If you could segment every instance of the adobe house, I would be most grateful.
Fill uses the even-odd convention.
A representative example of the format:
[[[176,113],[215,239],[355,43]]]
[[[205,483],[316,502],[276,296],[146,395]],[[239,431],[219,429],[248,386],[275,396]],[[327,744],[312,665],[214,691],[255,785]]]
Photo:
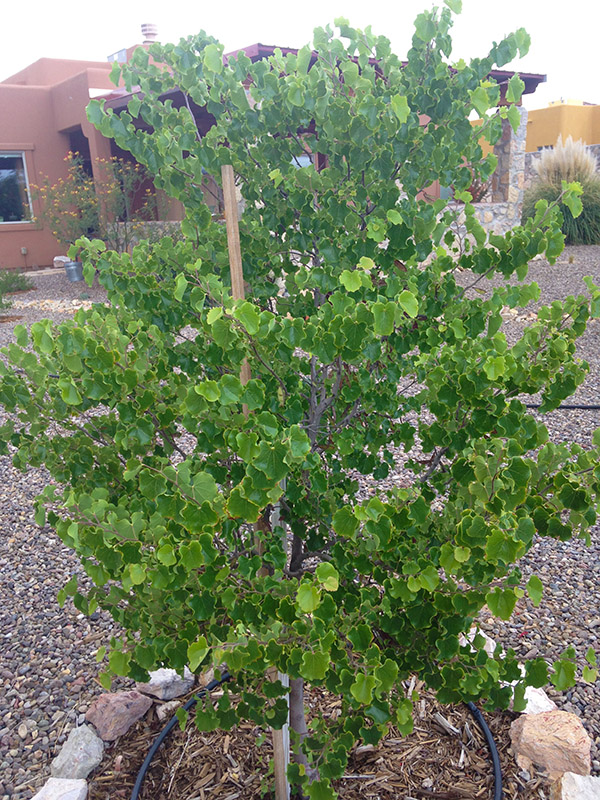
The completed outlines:
[[[55,256],[64,253],[64,248],[55,240],[50,231],[34,220],[40,209],[30,187],[41,184],[46,177],[52,185],[67,174],[66,156],[69,151],[78,152],[96,181],[101,181],[100,160],[107,160],[114,156],[132,158],[117,148],[113,141],[102,136],[87,120],[85,110],[91,97],[104,97],[107,105],[117,111],[125,107],[132,96],[123,89],[115,89],[109,78],[112,61],[128,61],[138,44],[110,56],[108,62],[98,62],[43,58],[0,82],[0,268],[37,268],[51,265]],[[482,222],[495,230],[507,229],[519,221],[522,196],[526,112],[522,109],[522,124],[516,137],[505,120],[502,141],[496,147],[499,163],[489,202],[481,204],[479,216]],[[275,47],[255,44],[242,49],[253,62],[273,54]],[[532,93],[546,76],[521,73],[526,93]],[[162,214],[165,221],[182,219],[182,209],[178,203],[170,202]],[[193,108],[200,131],[211,127],[212,119],[205,109]],[[144,46],[148,46],[156,37],[156,26],[143,24]],[[505,86],[513,72],[495,70],[490,76]],[[206,187],[207,203],[214,207],[218,200],[215,185]],[[185,102],[182,94],[176,90],[169,95],[175,105]],[[440,186],[434,186],[431,191],[439,196]],[[290,48],[281,48],[284,53],[297,51]]]
[[[115,155],[113,143],[104,137],[87,121],[85,110],[91,97],[110,96],[116,91],[109,77],[113,60],[128,60],[138,44],[113,55],[105,62],[42,58],[15,74],[0,82],[0,268],[33,268],[51,265],[55,256],[65,251],[48,230],[34,220],[40,208],[30,186],[41,184],[46,177],[52,185],[67,175],[66,155],[69,151],[78,152],[90,173],[99,181],[99,162]],[[145,25],[141,31],[148,36],[143,45],[149,44],[155,36],[154,26]]]
[[[85,119],[85,108],[92,94],[109,91],[111,85],[109,80],[110,64],[43,58],[3,81],[0,87],[0,267],[35,267],[51,264],[53,256],[62,250],[48,230],[31,220],[38,210],[32,201],[29,186],[41,181],[45,175],[53,183],[66,174],[64,159],[69,150],[81,150],[84,144],[89,148],[90,160],[110,155],[105,138],[98,135]]]

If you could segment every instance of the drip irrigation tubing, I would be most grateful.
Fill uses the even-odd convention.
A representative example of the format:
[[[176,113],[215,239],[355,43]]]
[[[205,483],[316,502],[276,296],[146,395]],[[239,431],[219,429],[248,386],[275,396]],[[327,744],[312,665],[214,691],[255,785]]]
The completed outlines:
[[[482,732],[486,740],[492,761],[494,780],[494,791],[493,800],[502,800],[503,791],[502,782],[502,773],[498,750],[491,732],[481,712],[473,702],[468,702],[466,705]]]
[[[175,714],[161,731],[154,742],[147,755],[138,773],[131,795],[131,800],[138,800],[139,794],[148,769],[156,753],[172,729],[178,722],[178,718]],[[224,672],[221,678],[212,680],[208,684],[185,703],[182,707],[184,711],[188,711],[202,698],[213,689],[232,679],[232,677],[228,672]]]
[[[547,413],[551,413],[551,411],[560,410],[600,410],[600,405],[588,404],[562,404],[553,409]],[[542,404],[522,404],[527,408],[535,409],[539,409]]]
[[[492,734],[481,712],[473,702],[464,703],[485,737],[492,760],[494,780],[494,791],[493,800],[502,800],[502,775],[499,754]],[[178,716],[174,715],[161,731],[151,747],[138,773],[132,792],[130,800],[137,800],[147,772],[156,753],[178,721]],[[202,698],[213,689],[232,679],[229,673],[225,672],[219,680],[215,679],[207,684],[204,688],[187,701],[182,707],[184,711],[188,711]]]

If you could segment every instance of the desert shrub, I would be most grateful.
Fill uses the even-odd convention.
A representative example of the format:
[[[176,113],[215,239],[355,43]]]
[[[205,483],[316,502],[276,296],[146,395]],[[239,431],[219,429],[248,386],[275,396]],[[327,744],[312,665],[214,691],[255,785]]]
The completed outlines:
[[[15,270],[0,270],[0,294],[4,294],[21,291],[26,291],[33,288],[33,283],[27,276],[20,272]]]
[[[569,135],[564,145],[559,135],[556,147],[542,150],[540,157],[534,163],[536,178],[532,186],[527,189],[524,196],[522,219],[526,220],[534,216],[536,203],[540,200],[554,202],[558,200],[563,219],[561,228],[567,244],[582,245],[600,244],[600,175],[597,171],[596,159],[586,146],[580,140],[575,143]],[[563,190],[563,181],[576,181],[580,183],[583,191],[580,197],[584,210],[575,218],[569,208],[559,199]]]
[[[533,167],[538,179],[541,183],[553,185],[560,190],[564,179],[569,182],[576,181],[583,183],[597,176],[597,163],[595,157],[581,140],[574,141],[569,135],[563,144],[562,135],[559,135],[556,144],[553,148],[544,148],[541,152],[539,158],[534,162]]]
[[[18,271],[8,270],[0,270],[0,313],[9,309],[12,307],[12,302],[6,295],[14,292],[27,290],[33,288],[33,284],[29,278]]]

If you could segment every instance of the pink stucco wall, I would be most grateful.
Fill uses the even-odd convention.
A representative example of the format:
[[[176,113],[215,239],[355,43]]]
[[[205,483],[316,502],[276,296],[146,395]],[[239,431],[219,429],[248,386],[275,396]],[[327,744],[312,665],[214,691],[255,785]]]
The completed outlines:
[[[110,64],[50,59],[41,59],[15,75],[0,83],[0,152],[23,152],[29,184],[40,184],[46,176],[53,183],[66,175],[65,157],[69,149],[69,131],[80,126],[90,141],[90,151],[98,157],[110,157],[110,142],[99,135],[87,122],[85,114],[90,88],[109,90],[113,88],[109,78]],[[0,268],[33,268],[51,265],[54,256],[65,253],[65,248],[56,241],[50,231],[35,222],[0,223]],[[33,213],[39,212],[39,204],[33,199]],[[21,253],[23,247],[27,250],[26,254]]]

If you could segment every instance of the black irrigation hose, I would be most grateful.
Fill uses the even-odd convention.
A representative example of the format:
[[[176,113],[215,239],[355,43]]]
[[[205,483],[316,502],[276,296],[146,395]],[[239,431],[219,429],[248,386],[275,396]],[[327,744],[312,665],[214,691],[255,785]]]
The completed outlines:
[[[498,751],[491,732],[480,711],[471,701],[465,704],[482,731],[486,740],[492,760],[494,777],[494,795],[493,800],[502,800],[502,775]],[[157,737],[149,751],[138,773],[132,792],[130,800],[138,800],[140,791],[147,772],[154,756],[170,732],[177,723],[179,718],[175,715],[166,725]],[[225,672],[220,680],[214,680],[208,683],[206,687],[200,691],[184,704],[183,709],[188,712],[196,703],[210,691],[223,683],[233,678],[229,673]]]
[[[600,405],[568,404],[562,404],[551,411],[560,410],[600,410]],[[523,404],[526,408],[537,409],[541,408],[541,404]],[[551,413],[550,411],[545,413]]]
[[[502,773],[498,750],[491,732],[481,712],[474,703],[468,702],[466,705],[478,725],[484,734],[492,760],[494,779],[494,793],[493,800],[502,800],[503,793],[502,780]]]
[[[166,725],[159,734],[150,749],[138,773],[131,795],[131,800],[138,800],[139,794],[148,769],[153,758],[159,748],[172,729],[179,722],[176,714]],[[193,707],[197,702],[213,689],[232,679],[232,675],[225,671],[220,680],[215,679],[211,681],[201,690],[184,704],[183,710],[187,711]]]

